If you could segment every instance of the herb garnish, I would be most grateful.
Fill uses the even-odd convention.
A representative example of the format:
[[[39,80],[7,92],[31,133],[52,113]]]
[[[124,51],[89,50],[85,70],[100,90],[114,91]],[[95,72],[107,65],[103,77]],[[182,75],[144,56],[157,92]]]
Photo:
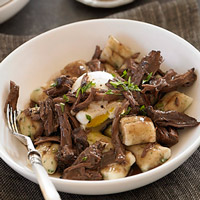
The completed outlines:
[[[167,159],[163,158],[161,158],[160,161],[161,162],[163,163],[167,161]]]
[[[56,87],[58,84],[58,82],[56,81],[49,86],[51,87]]]
[[[65,94],[64,93],[63,98],[65,101],[65,102],[69,102],[69,97],[65,96],[67,95]]]
[[[87,160],[87,156],[84,156],[82,159],[82,161],[86,161]]]
[[[64,103],[60,103],[61,108],[62,112],[64,112],[65,104]]]
[[[122,76],[120,77],[124,78],[122,77],[127,78],[127,72],[128,71],[124,70]]]
[[[115,88],[121,87],[124,89],[122,90],[129,91],[127,90],[134,91],[141,91],[141,89],[137,86],[139,85],[135,85],[131,82],[131,78],[129,75],[128,81],[124,81],[124,82],[120,80],[116,79],[116,82],[112,81],[108,82]]]
[[[92,119],[90,115],[87,114],[85,115],[87,120],[88,120],[90,123]]]
[[[78,97],[80,90],[82,93],[82,94],[86,92],[87,90],[93,86],[95,86],[95,82],[94,84],[91,80],[90,82],[82,87],[78,88],[76,95],[76,97]]]
[[[112,91],[112,90],[109,89],[105,94],[114,94]]]
[[[128,115],[130,112],[132,108],[129,106],[128,106],[127,110],[123,113],[120,115],[123,116]]]
[[[147,78],[143,80],[142,83],[143,84],[149,81],[152,76],[152,72],[150,73],[149,73],[147,77],[145,77]]]
[[[146,109],[145,105],[142,105],[139,110],[142,115],[146,115]]]

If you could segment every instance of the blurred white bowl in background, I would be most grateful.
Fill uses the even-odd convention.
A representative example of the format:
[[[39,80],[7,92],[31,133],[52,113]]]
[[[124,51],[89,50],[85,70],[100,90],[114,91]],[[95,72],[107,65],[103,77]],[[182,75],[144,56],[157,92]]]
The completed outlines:
[[[135,0],[76,0],[79,2],[92,7],[110,8],[121,6],[132,2]]]
[[[0,0],[0,24],[4,22],[12,17],[20,11],[29,1],[30,0]]]

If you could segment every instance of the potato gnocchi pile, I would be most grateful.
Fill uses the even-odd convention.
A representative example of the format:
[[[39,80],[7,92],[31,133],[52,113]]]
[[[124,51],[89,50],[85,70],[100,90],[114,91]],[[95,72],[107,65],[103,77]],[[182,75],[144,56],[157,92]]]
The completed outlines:
[[[173,69],[163,72],[160,67],[163,61],[160,51],[153,50],[146,56],[139,60],[140,52],[134,52],[129,48],[121,43],[114,36],[110,36],[103,50],[97,45],[93,56],[90,61],[79,60],[68,64],[64,69],[62,69],[59,76],[51,80],[41,87],[34,90],[30,96],[30,106],[26,109],[22,111],[18,118],[18,126],[21,133],[30,137],[33,141],[42,158],[42,162],[46,170],[50,174],[57,172],[61,173],[61,178],[79,180],[108,180],[126,177],[139,173],[145,172],[165,163],[171,156],[171,152],[170,147],[174,145],[178,142],[178,131],[180,128],[191,127],[199,125],[196,119],[183,113],[192,104],[192,98],[177,90],[181,87],[188,87],[192,85],[197,78],[193,68],[182,74],[177,74]],[[12,106],[14,101],[16,110],[17,97],[16,92],[11,89],[7,102]],[[10,82],[15,86],[10,88],[17,88],[14,82]]]

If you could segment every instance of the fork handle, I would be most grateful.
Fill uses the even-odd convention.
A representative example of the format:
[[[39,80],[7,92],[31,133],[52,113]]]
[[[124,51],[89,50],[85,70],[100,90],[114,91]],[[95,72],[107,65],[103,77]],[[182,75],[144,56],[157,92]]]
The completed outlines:
[[[46,171],[42,165],[40,156],[35,153],[31,153],[30,155],[29,153],[29,159],[31,163],[32,167],[33,170],[36,175],[38,182],[44,198],[46,200],[61,200],[61,199],[55,187],[51,181],[50,180]]]

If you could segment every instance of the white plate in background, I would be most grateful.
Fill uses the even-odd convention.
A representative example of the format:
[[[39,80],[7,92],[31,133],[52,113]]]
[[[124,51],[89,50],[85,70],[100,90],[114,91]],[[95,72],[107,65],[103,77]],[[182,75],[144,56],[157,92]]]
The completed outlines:
[[[76,0],[79,2],[92,7],[110,8],[121,6],[132,2],[135,0]]]
[[[10,80],[15,81],[20,87],[20,91],[18,108],[23,109],[30,97],[30,93],[36,88],[44,84],[53,74],[57,73],[62,69],[70,62],[81,59],[86,61],[90,60],[94,52],[96,45],[100,45],[101,49],[105,46],[109,35],[113,35],[121,42],[129,47],[135,52],[141,52],[142,56],[148,54],[152,49],[161,51],[164,61],[161,67],[167,69],[172,68],[179,73],[183,73],[192,67],[195,67],[198,78],[192,87],[186,88],[185,93],[193,98],[193,102],[187,111],[188,114],[200,120],[199,104],[200,100],[200,94],[199,90],[200,80],[200,54],[198,50],[177,35],[156,26],[145,23],[131,20],[113,19],[99,19],[79,22],[60,27],[40,35],[25,43],[10,54],[0,65],[0,155],[5,162],[17,172],[33,182],[37,182],[36,178],[32,171],[27,164],[27,150],[8,130],[3,109],[8,93]],[[157,180],[170,173],[188,159],[192,154],[200,145],[200,126],[186,129],[180,131],[179,142],[171,148],[172,152],[172,156],[169,161],[158,167],[146,172],[129,177],[113,180],[91,181],[84,181],[68,180],[51,177],[51,180],[59,191],[71,193],[96,195],[101,194],[108,194],[122,192],[144,186]]]
[[[29,1],[30,0],[0,0],[0,24],[4,22],[12,17],[20,11]]]

